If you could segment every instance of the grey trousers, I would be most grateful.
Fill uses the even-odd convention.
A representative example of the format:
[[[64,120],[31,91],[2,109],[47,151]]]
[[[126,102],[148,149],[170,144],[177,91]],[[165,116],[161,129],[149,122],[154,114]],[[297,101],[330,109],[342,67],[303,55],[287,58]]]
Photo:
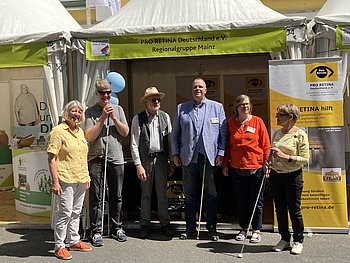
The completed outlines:
[[[76,243],[80,240],[79,229],[79,221],[85,194],[86,188],[86,183],[65,183],[61,181],[60,182],[62,189],[62,193],[60,197],[56,197],[59,203],[58,211],[56,214],[56,223],[54,231],[55,247],[55,251],[61,247],[65,247],[65,239],[70,246]]]
[[[147,181],[141,181],[141,188],[142,192],[141,199],[141,225],[149,225],[151,221],[151,201],[153,186],[154,184],[156,190],[158,207],[158,212],[160,224],[163,226],[169,224],[170,220],[168,209],[167,184],[167,173],[168,161],[166,155],[161,155],[153,158],[150,158],[142,163],[148,177]]]

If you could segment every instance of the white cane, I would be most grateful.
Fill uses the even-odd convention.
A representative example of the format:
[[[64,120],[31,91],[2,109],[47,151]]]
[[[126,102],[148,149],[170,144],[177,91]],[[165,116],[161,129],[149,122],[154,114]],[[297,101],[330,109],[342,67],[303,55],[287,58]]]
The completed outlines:
[[[236,256],[239,258],[243,258],[243,253],[246,242],[246,239],[252,222],[255,212],[259,199],[264,183],[265,182],[266,174],[269,174],[270,172],[270,168],[267,168],[269,169],[265,172],[267,173],[263,173],[263,177],[261,182],[257,196],[252,213],[248,226],[248,228],[244,238],[240,253]]]
[[[206,158],[204,155],[204,160],[203,171],[202,175],[203,177],[202,181],[201,194],[200,204],[199,219],[197,233],[197,239],[199,239],[200,230],[201,224],[202,208],[203,202],[204,186],[205,182],[206,166]]]
[[[108,115],[106,129],[107,129],[106,133],[107,135],[106,139],[105,156],[104,168],[103,183],[103,187],[102,204],[102,217],[101,230],[103,234],[104,226],[104,222],[105,204],[106,181],[107,165],[108,144],[109,138],[109,117]]]

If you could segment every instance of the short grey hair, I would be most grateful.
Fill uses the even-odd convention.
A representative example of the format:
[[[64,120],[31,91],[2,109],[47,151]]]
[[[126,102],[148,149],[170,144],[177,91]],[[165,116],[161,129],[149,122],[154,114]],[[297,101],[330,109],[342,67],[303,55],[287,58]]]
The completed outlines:
[[[300,111],[296,105],[292,104],[282,104],[277,107],[277,112],[284,113],[282,114],[287,114],[293,117],[293,120],[296,121],[300,118]]]
[[[110,88],[111,90],[111,85],[109,81],[105,79],[97,79],[95,85],[96,92],[100,89],[106,88]]]

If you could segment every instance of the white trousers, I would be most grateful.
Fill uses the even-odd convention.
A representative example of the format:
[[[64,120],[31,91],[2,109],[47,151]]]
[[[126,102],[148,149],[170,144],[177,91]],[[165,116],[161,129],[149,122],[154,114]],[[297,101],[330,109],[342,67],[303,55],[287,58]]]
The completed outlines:
[[[70,246],[76,243],[80,240],[79,229],[79,221],[85,194],[86,188],[86,183],[65,183],[61,181],[60,182],[62,189],[62,193],[60,197],[55,196],[58,200],[58,210],[56,214],[56,224],[54,228],[55,250],[59,249],[61,247],[65,247],[65,240]]]

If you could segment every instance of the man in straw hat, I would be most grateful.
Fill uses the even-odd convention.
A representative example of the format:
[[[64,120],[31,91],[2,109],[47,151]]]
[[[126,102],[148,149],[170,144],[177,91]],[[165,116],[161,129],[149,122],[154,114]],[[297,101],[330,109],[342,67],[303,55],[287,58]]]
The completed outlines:
[[[169,228],[170,218],[168,212],[167,183],[168,165],[168,160],[170,157],[170,136],[172,128],[169,115],[160,109],[161,100],[166,95],[158,91],[156,87],[148,87],[145,91],[144,95],[139,101],[145,105],[145,110],[134,116],[132,121],[131,130],[131,154],[137,171],[137,175],[141,182],[142,195],[141,198],[141,222],[140,237],[145,239],[148,235],[148,231],[151,219],[151,199],[154,184],[157,195],[159,220],[161,225],[162,232],[167,236],[172,237],[174,232]],[[169,176],[173,174],[173,169],[169,169]]]

